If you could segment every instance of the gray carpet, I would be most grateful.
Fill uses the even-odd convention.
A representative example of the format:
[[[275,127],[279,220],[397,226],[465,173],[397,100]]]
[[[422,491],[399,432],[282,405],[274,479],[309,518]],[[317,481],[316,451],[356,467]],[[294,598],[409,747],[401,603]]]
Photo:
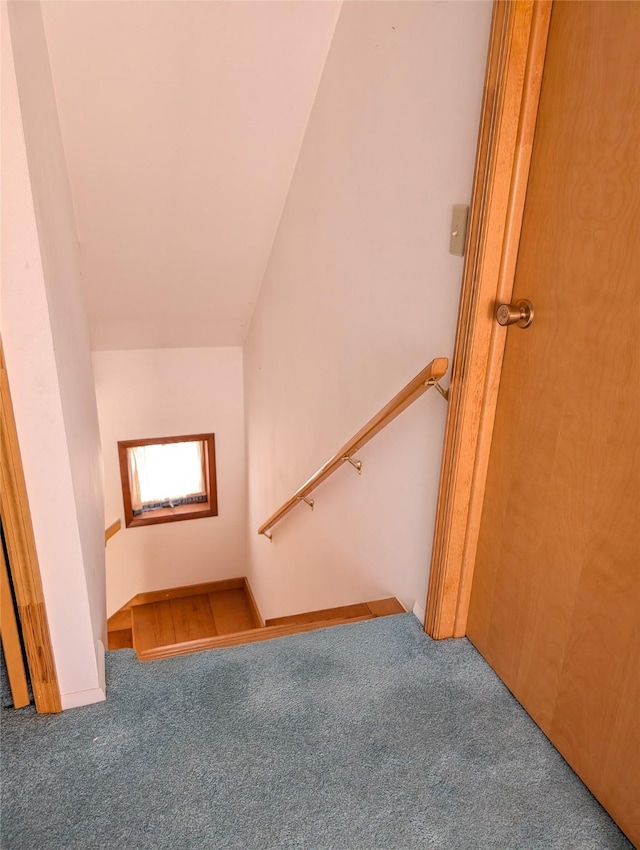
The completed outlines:
[[[424,635],[413,615],[399,615],[277,640],[144,664],[130,650],[108,653],[108,702],[48,717],[35,715],[32,709],[2,712],[3,850],[259,850],[368,850],[540,848],[615,850],[632,846],[466,640],[434,642]]]

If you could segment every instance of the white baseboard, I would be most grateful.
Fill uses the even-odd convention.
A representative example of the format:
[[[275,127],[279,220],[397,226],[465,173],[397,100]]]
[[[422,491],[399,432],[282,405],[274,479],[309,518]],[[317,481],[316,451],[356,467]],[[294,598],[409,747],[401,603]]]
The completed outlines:
[[[102,688],[94,688],[87,690],[61,694],[61,701],[63,710],[79,707],[96,703],[106,700],[106,691]]]
[[[423,626],[425,621],[426,615],[426,611],[425,607],[420,604],[417,600],[413,607],[412,612],[417,618]]]

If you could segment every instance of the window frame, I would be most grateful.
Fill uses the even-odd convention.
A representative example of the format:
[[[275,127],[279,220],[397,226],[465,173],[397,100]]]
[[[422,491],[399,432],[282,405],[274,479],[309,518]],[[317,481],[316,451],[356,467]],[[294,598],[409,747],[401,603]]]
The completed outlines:
[[[216,516],[218,515],[215,451],[215,434],[200,434],[117,441],[124,511],[124,520],[127,528]],[[157,508],[144,515],[134,515],[132,507],[131,490],[131,482],[129,472],[128,449],[152,445],[176,443],[182,442],[201,442],[204,446],[204,462],[205,484],[207,502],[197,502],[166,508]]]

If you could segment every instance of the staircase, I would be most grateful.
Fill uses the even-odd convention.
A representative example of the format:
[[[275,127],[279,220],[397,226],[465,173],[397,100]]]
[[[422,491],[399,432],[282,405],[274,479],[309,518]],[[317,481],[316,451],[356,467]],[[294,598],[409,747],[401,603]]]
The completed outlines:
[[[186,654],[198,651],[266,640],[296,633],[405,612],[397,599],[392,598],[275,618],[263,621],[245,577],[139,594],[108,619],[108,649],[134,648],[140,660],[152,660]]]

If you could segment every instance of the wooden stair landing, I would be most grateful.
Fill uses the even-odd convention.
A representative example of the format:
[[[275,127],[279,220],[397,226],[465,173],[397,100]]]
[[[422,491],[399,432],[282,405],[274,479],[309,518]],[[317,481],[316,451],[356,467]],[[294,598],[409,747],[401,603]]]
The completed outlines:
[[[263,622],[246,580],[242,578],[138,595],[108,620],[109,649],[133,647],[140,660],[151,660],[187,654],[193,652],[272,639],[291,634],[405,612],[397,600],[392,598],[276,618]]]
[[[132,608],[132,627],[133,645],[140,657],[159,648],[179,645],[259,628],[260,624],[254,615],[243,587],[138,605]]]

